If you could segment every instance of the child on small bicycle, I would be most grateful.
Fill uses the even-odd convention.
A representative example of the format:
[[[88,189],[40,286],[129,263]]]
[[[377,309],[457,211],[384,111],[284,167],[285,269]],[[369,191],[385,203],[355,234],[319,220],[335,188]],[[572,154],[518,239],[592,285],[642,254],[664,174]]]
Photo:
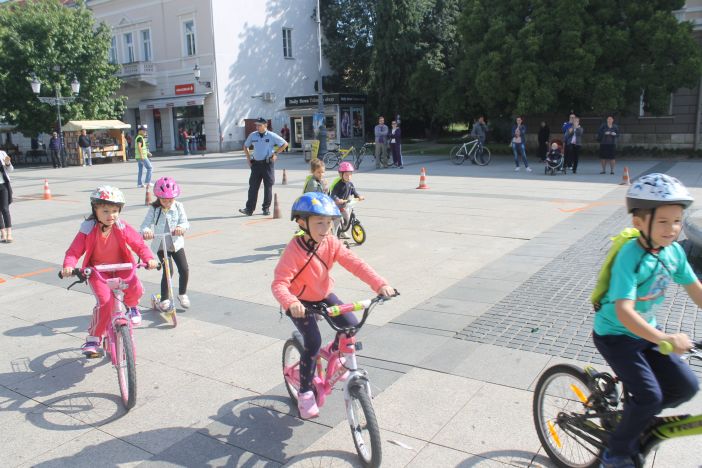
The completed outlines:
[[[307,177],[303,191],[303,193],[312,192],[328,193],[327,181],[324,179],[325,171],[325,164],[320,158],[311,159],[310,166],[311,175]]]
[[[79,258],[83,256],[83,268],[92,267],[103,264],[134,263],[133,252],[148,263],[148,269],[154,269],[159,265],[137,231],[125,222],[119,219],[120,212],[125,203],[124,195],[119,189],[105,185],[98,188],[90,194],[91,214],[81,225],[79,231],[67,251],[63,262],[62,275],[66,277],[71,276]],[[88,281],[97,300],[97,305],[94,309],[86,341],[82,348],[82,353],[88,357],[102,356],[101,341],[110,322],[113,306],[113,296],[110,288],[93,275]],[[135,275],[124,292],[124,302],[128,310],[128,315],[133,324],[141,324],[141,315],[137,306],[143,292],[143,286]],[[118,272],[114,274],[125,278],[129,272]]]
[[[344,225],[348,224],[350,217],[350,212],[346,207],[348,201],[352,196],[364,201],[364,197],[358,194],[352,181],[351,181],[354,170],[353,165],[349,162],[342,162],[338,168],[339,176],[332,183],[330,190],[330,195],[339,208],[342,217]],[[335,230],[339,230],[341,226],[341,218],[334,221],[335,226]],[[339,238],[348,239],[348,235],[343,232],[339,232]]]
[[[187,295],[187,287],[189,276],[189,269],[184,247],[184,234],[190,226],[187,217],[184,205],[175,199],[181,194],[181,189],[175,180],[170,177],[163,177],[156,181],[153,189],[157,199],[150,207],[141,225],[140,230],[145,240],[153,240],[151,248],[156,251],[159,259],[163,263],[165,258],[163,238],[154,234],[172,234],[164,237],[168,254],[169,270],[173,274],[173,259],[178,269],[179,279],[179,288],[178,299],[182,307],[186,309],[190,307],[190,301]],[[159,307],[163,311],[170,311],[172,298],[169,297],[169,280],[164,267],[161,282],[161,291]]]
[[[315,360],[321,345],[321,337],[315,316],[305,316],[305,308],[317,304],[336,305],[344,303],[332,292],[334,281],[329,272],[337,262],[371,287],[373,291],[382,296],[392,296],[395,290],[368,265],[331,234],[332,221],[340,216],[339,209],[329,196],[316,192],[309,192],[299,197],[292,206],[291,219],[297,222],[305,235],[295,237],[289,242],[276,267],[271,288],[274,296],[284,310],[288,311],[294,324],[304,338],[304,350],[300,359],[300,387],[298,397],[298,408],[302,419],[318,417],[319,412],[312,389],[312,381],[315,370]],[[331,318],[339,326],[352,326],[358,323],[356,317],[351,314]],[[331,347],[334,352],[337,345],[336,340]]]
[[[693,343],[685,333],[666,334],[656,325],[655,308],[665,300],[665,290],[672,280],[683,285],[690,297],[698,306],[702,308],[702,287],[687,260],[684,250],[676,241],[680,231],[684,209],[694,202],[692,196],[679,180],[664,174],[653,173],[643,176],[632,185],[626,195],[627,210],[633,215],[633,225],[640,233],[640,237],[631,239],[621,247],[613,261],[608,289],[599,304],[600,308],[594,318],[593,340],[598,350],[623,383],[630,396],[625,402],[621,420],[610,438],[608,448],[602,459],[602,467],[635,467],[632,457],[637,456],[640,433],[662,409],[675,407],[690,399],[697,393],[699,386],[697,377],[678,355],[691,349]],[[657,344],[663,341],[670,342],[676,354],[664,355],[658,352]]]

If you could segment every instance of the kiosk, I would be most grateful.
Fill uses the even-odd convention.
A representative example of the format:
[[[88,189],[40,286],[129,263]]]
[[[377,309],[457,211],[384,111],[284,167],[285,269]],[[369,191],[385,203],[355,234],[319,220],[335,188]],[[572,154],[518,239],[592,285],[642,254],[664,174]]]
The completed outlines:
[[[83,154],[77,142],[82,130],[86,131],[91,140],[92,159],[93,163],[100,162],[115,161],[126,162],[127,156],[127,148],[124,131],[130,129],[131,125],[118,120],[91,120],[87,121],[70,121],[61,128],[64,133],[64,143],[67,156],[67,163],[73,165],[83,165]]]

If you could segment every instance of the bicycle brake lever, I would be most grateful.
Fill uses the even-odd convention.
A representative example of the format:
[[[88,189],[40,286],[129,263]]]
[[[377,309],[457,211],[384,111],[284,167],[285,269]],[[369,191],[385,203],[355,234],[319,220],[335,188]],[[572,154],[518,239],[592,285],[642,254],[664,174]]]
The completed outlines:
[[[67,287],[67,290],[70,290],[73,286],[77,284],[82,283],[82,281],[78,280],[74,282]]]

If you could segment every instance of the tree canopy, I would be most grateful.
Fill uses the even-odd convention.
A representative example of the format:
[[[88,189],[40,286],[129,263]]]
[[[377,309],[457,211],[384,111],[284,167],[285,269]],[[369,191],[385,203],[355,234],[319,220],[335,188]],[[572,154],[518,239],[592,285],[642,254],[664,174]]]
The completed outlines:
[[[62,108],[62,119],[97,119],[118,118],[123,114],[124,98],[116,95],[121,81],[114,75],[119,68],[107,61],[111,37],[110,28],[103,24],[96,24],[91,13],[82,1],[78,1],[74,7],[65,7],[57,0],[39,0],[10,4],[0,7],[0,113],[7,123],[15,124],[22,133],[29,136],[48,131],[56,125],[56,110],[53,106],[39,102],[31,89],[29,76],[34,72],[42,83],[41,96],[55,96],[55,86],[59,87],[61,96],[71,96],[70,84],[74,76],[81,82],[79,98]]]

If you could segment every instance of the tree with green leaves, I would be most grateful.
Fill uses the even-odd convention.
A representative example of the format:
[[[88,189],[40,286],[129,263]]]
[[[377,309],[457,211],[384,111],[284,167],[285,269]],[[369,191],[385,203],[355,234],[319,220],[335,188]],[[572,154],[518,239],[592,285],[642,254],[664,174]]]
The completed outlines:
[[[102,119],[119,118],[124,112],[124,98],[116,95],[121,82],[116,76],[117,66],[109,63],[108,58],[111,36],[109,27],[104,24],[96,24],[92,15],[82,0],[77,1],[74,7],[63,6],[59,0],[36,0],[19,3],[11,3],[0,7],[0,113],[7,123],[17,125],[19,131],[30,137],[56,127],[56,109],[52,106],[39,102],[30,86],[30,76],[34,72],[42,83],[42,96],[53,96],[57,85],[62,96],[71,96],[70,84],[75,76],[81,83],[80,94],[74,102],[62,107],[62,117],[66,122],[70,119]]]
[[[679,23],[671,12],[684,6],[684,0],[617,1],[593,0],[578,2],[567,0],[467,0],[458,24],[463,50],[458,61],[454,96],[466,117],[487,111],[492,116],[574,110],[582,112],[627,112],[636,108],[643,92],[646,108],[654,113],[664,111],[670,93],[682,87],[695,87],[702,71],[702,54],[692,35],[690,23]]]

